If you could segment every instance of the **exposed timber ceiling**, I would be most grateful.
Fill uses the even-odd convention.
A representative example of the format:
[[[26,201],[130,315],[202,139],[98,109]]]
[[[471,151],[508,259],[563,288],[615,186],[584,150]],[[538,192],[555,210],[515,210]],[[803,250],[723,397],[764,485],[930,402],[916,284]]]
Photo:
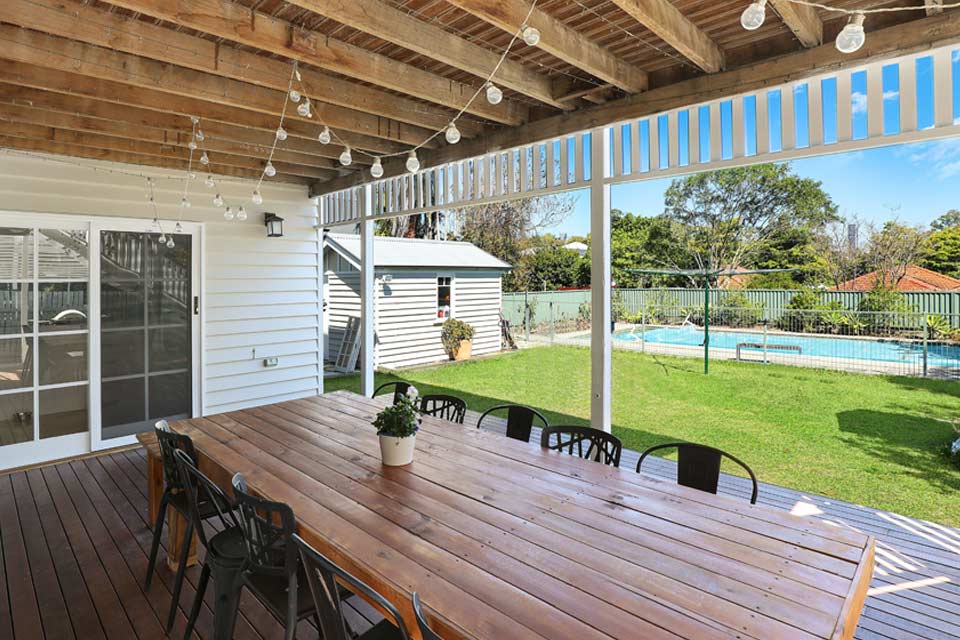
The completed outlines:
[[[542,32],[537,47],[517,40],[494,78],[505,98],[493,106],[482,96],[467,106],[468,99],[481,87],[530,9],[530,0],[1,0],[0,5],[0,147],[174,168],[186,168],[194,116],[200,117],[213,173],[258,179],[273,141],[295,60],[313,107],[313,118],[302,117],[288,104],[283,127],[289,134],[272,156],[277,175],[269,180],[310,184],[315,194],[343,188],[368,178],[372,155],[400,154],[424,141],[466,107],[458,125],[464,140],[449,146],[441,135],[431,138],[419,152],[423,167],[783,81],[835,65],[960,40],[960,12],[919,10],[869,15],[866,47],[846,58],[831,46],[847,17],[781,0],[769,0],[766,23],[756,31],[745,31],[739,17],[749,0],[538,0],[528,22]],[[925,5],[924,0],[826,0],[833,6],[849,9]],[[403,155],[383,161],[388,176],[403,170]],[[321,120],[336,133],[332,145],[318,142]],[[354,148],[352,165],[340,165],[341,141]]]

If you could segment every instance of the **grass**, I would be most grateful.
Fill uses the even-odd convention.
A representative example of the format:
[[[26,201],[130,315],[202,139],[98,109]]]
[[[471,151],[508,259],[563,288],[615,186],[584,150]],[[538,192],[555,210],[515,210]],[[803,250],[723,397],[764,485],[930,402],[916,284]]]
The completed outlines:
[[[687,440],[719,447],[747,461],[762,481],[959,527],[960,470],[948,460],[942,449],[957,435],[950,421],[960,416],[960,383],[939,380],[861,375],[782,366],[724,362],[711,363],[711,375],[704,377],[701,361],[616,351],[613,356],[613,431],[627,447],[640,450],[663,441]],[[506,401],[528,404],[544,411],[552,423],[587,423],[589,418],[590,354],[587,349],[571,347],[542,347],[459,364],[404,371],[401,376],[417,385],[421,392],[447,392],[464,397],[472,410],[481,410]],[[356,375],[327,381],[327,390],[359,388]],[[378,374],[378,383],[395,377]]]

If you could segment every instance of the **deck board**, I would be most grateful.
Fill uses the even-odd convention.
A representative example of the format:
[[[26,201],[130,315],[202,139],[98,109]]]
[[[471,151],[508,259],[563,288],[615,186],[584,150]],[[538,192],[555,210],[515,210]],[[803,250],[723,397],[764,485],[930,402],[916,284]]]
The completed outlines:
[[[161,638],[173,577],[163,561],[159,563],[157,576],[148,594],[142,586],[151,533],[147,526],[145,455],[141,450],[129,450],[73,462],[0,476],[0,629],[0,638],[93,639]],[[762,483],[758,502],[789,511],[801,502],[821,512],[813,517],[877,536],[878,561],[872,585],[876,589],[894,589],[869,596],[855,637],[860,640],[960,639],[960,530]],[[243,599],[236,637],[255,640],[279,638],[281,628],[258,603],[250,597]],[[180,637],[199,573],[197,568],[189,569],[174,637]],[[744,478],[724,475],[720,491],[746,499],[750,488]],[[670,460],[653,459],[644,465],[644,472],[672,480],[676,469]],[[197,628],[200,637],[209,638],[212,615],[208,596]],[[378,616],[370,607],[360,605],[350,613],[356,624],[368,624]],[[638,453],[624,450],[622,467],[635,468]],[[306,624],[297,637],[316,638],[318,633]],[[466,424],[475,425],[478,414],[469,412]],[[489,423],[484,426],[496,430],[503,426]]]

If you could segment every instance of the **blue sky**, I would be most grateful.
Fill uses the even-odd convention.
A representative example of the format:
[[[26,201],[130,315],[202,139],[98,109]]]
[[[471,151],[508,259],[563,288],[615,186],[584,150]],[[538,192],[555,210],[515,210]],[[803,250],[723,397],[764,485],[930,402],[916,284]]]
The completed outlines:
[[[880,223],[893,218],[912,224],[926,225],[947,210],[960,207],[960,137],[936,141],[872,149],[792,161],[796,174],[819,180],[836,203],[842,215],[855,215],[864,220]],[[663,211],[663,192],[672,180],[668,178],[613,186],[612,207],[644,215],[657,215]],[[933,76],[931,59],[927,57],[916,60],[917,129],[925,129],[933,125]],[[884,134],[899,133],[899,73],[896,65],[888,65],[882,72]],[[867,73],[862,71],[851,75],[852,138],[859,139],[867,137]],[[589,199],[586,191],[575,192],[576,202],[574,213],[550,232],[585,236],[589,229]],[[836,80],[831,78],[822,82],[824,139],[828,146],[837,139]],[[808,115],[806,105],[807,85],[796,85],[796,147],[807,147]],[[768,94],[770,150],[778,150],[780,145],[780,92],[776,89]],[[732,157],[732,116],[730,102],[721,103],[720,122],[723,158]],[[745,100],[745,150],[748,156],[756,153],[755,98]],[[960,54],[960,50],[953,52],[954,118],[960,122]],[[707,160],[710,126],[708,108],[702,107],[699,112],[702,160]],[[679,162],[687,165],[687,113],[680,113]],[[647,171],[649,123],[645,121],[640,124],[640,156]],[[662,141],[667,137],[666,115],[656,122]],[[629,171],[629,134],[623,140],[625,171]],[[661,145],[661,166],[666,166],[667,144]],[[589,158],[588,141],[585,145],[585,155]]]

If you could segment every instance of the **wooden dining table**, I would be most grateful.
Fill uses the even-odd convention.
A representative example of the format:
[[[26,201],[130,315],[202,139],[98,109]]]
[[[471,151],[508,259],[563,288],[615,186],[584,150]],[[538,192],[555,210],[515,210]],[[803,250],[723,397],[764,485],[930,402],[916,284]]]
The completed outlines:
[[[432,626],[447,640],[731,639],[804,640],[853,638],[873,570],[874,539],[862,533],[739,500],[693,490],[626,469],[613,468],[485,431],[426,416],[417,437],[415,461],[406,467],[383,467],[372,421],[383,403],[351,393],[336,393],[176,422],[171,427],[192,437],[204,471],[226,488],[233,473],[240,472],[255,493],[293,506],[300,534],[316,549],[377,590],[398,607],[411,631],[416,629],[410,598],[418,591]],[[151,452],[151,494],[161,485],[155,442],[150,434],[141,439]]]

